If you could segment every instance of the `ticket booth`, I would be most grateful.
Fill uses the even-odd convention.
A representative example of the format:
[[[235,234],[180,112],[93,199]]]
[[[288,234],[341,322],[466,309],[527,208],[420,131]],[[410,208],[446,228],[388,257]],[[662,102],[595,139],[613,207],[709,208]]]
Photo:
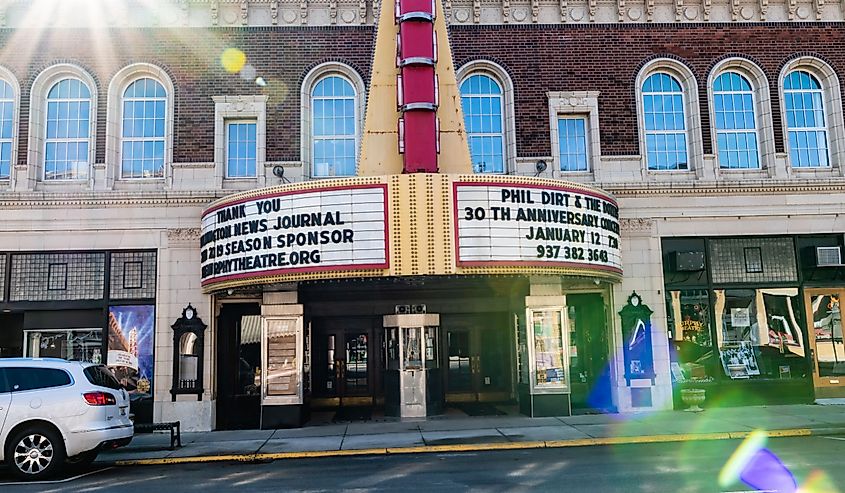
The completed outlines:
[[[443,382],[438,351],[439,343],[440,320],[438,314],[398,314],[384,316],[383,325],[385,332],[385,373],[384,377],[385,399],[385,414],[404,418],[423,417],[442,413],[444,406]]]

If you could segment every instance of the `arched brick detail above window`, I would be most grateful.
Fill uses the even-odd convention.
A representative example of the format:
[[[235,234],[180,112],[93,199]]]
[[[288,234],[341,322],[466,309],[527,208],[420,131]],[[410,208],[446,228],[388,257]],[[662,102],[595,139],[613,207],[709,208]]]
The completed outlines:
[[[635,80],[635,87],[640,153],[643,173],[656,172],[670,172],[693,173],[700,177],[703,176],[703,145],[698,94],[698,84],[693,73],[686,64],[672,58],[664,57],[650,60],[642,66]],[[659,170],[650,169],[647,157],[646,118],[644,105],[643,88],[650,76],[663,73],[669,76],[680,84],[683,97],[683,104],[685,120],[685,131],[687,138],[687,149],[688,161],[686,169],[670,170]]]
[[[845,157],[845,123],[843,123],[841,88],[839,78],[831,65],[822,59],[815,56],[804,55],[792,59],[785,63],[781,69],[778,79],[778,85],[780,93],[779,103],[782,123],[782,134],[784,145],[784,150],[787,155],[787,169],[790,174],[810,172],[817,173],[819,168],[802,169],[790,162],[791,156],[787,110],[784,98],[785,94],[784,84],[788,76],[795,71],[805,71],[814,77],[821,86],[821,92],[823,96],[823,104],[830,166],[828,168],[829,173],[840,176],[845,175],[845,167],[842,162]]]
[[[726,163],[720,163],[719,158],[720,148],[718,144],[718,125],[716,115],[717,111],[714,94],[714,84],[719,77],[727,73],[735,73],[739,75],[750,84],[753,95],[754,113],[758,152],[760,163],[759,169],[768,171],[769,176],[773,174],[775,166],[775,154],[776,150],[773,124],[772,105],[769,82],[763,70],[755,63],[747,58],[739,57],[729,57],[718,62],[711,69],[708,76],[706,89],[710,126],[709,133],[712,152],[716,157],[716,167],[725,166]]]
[[[125,93],[129,86],[141,79],[151,79],[161,85],[165,91],[164,98],[165,103],[164,134],[164,165],[163,176],[151,178],[157,181],[164,179],[168,186],[172,179],[172,170],[175,87],[168,73],[158,66],[148,63],[133,63],[119,70],[111,79],[108,90],[106,131],[106,153],[105,157],[106,169],[106,188],[113,188],[116,181],[123,179],[137,179],[122,175],[121,171],[122,161],[121,145],[123,140],[124,100]]]

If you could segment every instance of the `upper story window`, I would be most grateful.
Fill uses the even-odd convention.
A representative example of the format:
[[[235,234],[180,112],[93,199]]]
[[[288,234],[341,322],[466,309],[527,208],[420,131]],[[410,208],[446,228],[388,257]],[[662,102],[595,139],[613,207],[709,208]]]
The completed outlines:
[[[589,153],[588,154],[587,118],[578,116],[558,118],[558,135],[560,158],[560,171],[567,172],[588,171]]]
[[[331,75],[321,79],[315,84],[311,93],[311,135],[312,175],[316,177],[354,176],[356,169],[358,134],[357,95],[352,83],[345,78],[338,75]]]
[[[475,73],[464,79],[460,86],[460,91],[466,129],[471,153],[473,170],[479,173],[505,173],[503,93],[501,85],[489,75]]]
[[[788,136],[788,144],[791,166],[796,168],[825,167],[830,166],[829,154],[827,117],[824,102],[824,95],[822,86],[818,79],[808,71],[800,70],[794,70],[784,78],[783,89],[783,94]]]
[[[226,178],[252,178],[256,177],[257,147],[257,125],[255,121],[227,121],[226,126]]]
[[[754,92],[750,83],[743,75],[735,72],[724,72],[716,78],[713,84],[713,98],[716,133],[720,167],[736,169],[760,168],[760,163],[757,136],[757,124],[755,112]]]
[[[10,84],[4,80],[0,80],[0,180],[8,180],[11,175],[11,165],[14,131],[15,124],[14,119],[14,113],[15,95],[14,90]]]
[[[76,180],[88,178],[90,144],[90,124],[92,107],[90,89],[83,81],[73,78],[66,78],[55,83],[47,94],[47,108],[44,171],[44,180]]]
[[[163,86],[157,81],[151,78],[140,78],[131,83],[123,93],[122,104],[122,124],[120,157],[121,158],[121,178],[160,178],[164,176],[166,119],[167,115],[167,93]]]
[[[685,101],[685,95],[680,82],[672,75],[662,72],[657,72],[647,77],[642,86],[642,98],[644,122],[647,167],[651,170],[689,170],[687,119]]]

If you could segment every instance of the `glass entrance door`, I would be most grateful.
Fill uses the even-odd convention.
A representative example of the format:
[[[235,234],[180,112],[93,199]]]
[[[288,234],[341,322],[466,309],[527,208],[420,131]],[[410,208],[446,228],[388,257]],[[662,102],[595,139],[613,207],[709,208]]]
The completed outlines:
[[[573,408],[590,409],[605,411],[612,410],[608,336],[606,314],[601,293],[567,294],[567,311],[569,334],[571,402]]]
[[[480,401],[493,402],[506,401],[511,398],[512,384],[512,331],[508,330],[508,314],[486,314],[475,317],[465,316],[445,316],[441,326],[443,333],[443,349],[446,355],[444,377],[448,401],[455,402]]]
[[[327,405],[369,405],[373,403],[374,375],[373,352],[375,348],[372,338],[372,329],[359,327],[334,327],[328,328],[324,326],[316,328],[314,336],[314,394],[320,398],[328,400]]]
[[[845,397],[845,344],[843,338],[841,307],[842,297],[845,293],[845,289],[806,289],[805,294],[805,303],[807,314],[809,337],[812,359],[811,363],[814,367],[813,377],[816,398]]]

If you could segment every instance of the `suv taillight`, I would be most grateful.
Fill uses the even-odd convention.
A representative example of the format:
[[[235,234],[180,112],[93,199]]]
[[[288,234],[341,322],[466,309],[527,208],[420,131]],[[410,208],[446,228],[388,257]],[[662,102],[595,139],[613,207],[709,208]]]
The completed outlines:
[[[110,393],[102,392],[96,391],[98,392],[88,392],[83,394],[83,396],[88,405],[95,406],[101,406],[112,405],[116,404],[116,400],[114,396]]]

